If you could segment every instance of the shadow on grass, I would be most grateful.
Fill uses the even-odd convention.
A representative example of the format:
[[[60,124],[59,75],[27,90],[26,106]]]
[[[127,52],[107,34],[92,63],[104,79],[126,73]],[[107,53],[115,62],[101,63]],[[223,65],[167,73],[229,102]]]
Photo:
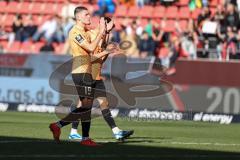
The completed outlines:
[[[6,137],[0,136],[0,159],[7,160],[14,159],[41,159],[48,160],[57,159],[62,160],[69,159],[73,160],[74,159],[82,160],[80,159],[89,160],[104,160],[108,159],[115,160],[161,160],[159,159],[168,160],[193,160],[210,160],[214,159],[223,160],[227,159],[236,160],[240,160],[240,153],[236,153],[215,151],[184,149],[174,148],[160,147],[142,146],[130,145],[127,143],[116,143],[112,142],[106,143],[101,143],[101,146],[97,147],[90,147],[82,146],[77,142],[62,141],[60,144],[58,144],[50,140],[44,139],[23,138],[17,137]]]

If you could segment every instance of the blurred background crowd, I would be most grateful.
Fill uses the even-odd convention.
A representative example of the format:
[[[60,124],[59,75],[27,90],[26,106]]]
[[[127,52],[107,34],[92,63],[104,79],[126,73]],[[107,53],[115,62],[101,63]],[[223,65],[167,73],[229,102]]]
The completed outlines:
[[[68,54],[68,46],[67,42],[68,32],[74,24],[73,13],[75,7],[81,5],[86,6],[89,10],[93,17],[91,27],[95,28],[100,16],[109,16],[114,18],[116,25],[111,35],[111,41],[119,43],[125,41],[131,42],[131,46],[124,52],[131,57],[145,58],[148,56],[157,56],[165,65],[172,66],[178,57],[183,57],[191,59],[203,58],[207,58],[219,60],[240,59],[240,21],[239,17],[240,5],[240,0],[142,0],[55,0],[0,0],[0,53],[4,54],[15,53],[27,53],[36,54],[41,53]]]

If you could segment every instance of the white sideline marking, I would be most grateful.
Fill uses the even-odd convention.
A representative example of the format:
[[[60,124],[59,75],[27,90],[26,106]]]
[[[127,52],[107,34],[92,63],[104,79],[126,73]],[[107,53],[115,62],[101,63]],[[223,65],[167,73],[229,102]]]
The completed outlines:
[[[199,142],[201,143],[195,142],[180,142],[176,141],[170,142],[172,141],[167,141],[163,142],[160,141],[156,143],[165,144],[182,145],[205,145],[222,146],[240,146],[240,144],[230,143],[217,143],[219,142],[213,143],[211,143],[207,142],[209,143]],[[55,142],[52,140],[3,140],[1,141],[0,139],[0,144],[3,143],[26,143],[39,142],[43,143],[50,142]],[[113,142],[114,144],[114,141],[96,141],[99,143],[106,143]],[[147,143],[153,143],[151,142],[144,142]],[[73,141],[68,141],[70,142],[75,142]],[[66,142],[67,142],[67,141],[63,141]]]

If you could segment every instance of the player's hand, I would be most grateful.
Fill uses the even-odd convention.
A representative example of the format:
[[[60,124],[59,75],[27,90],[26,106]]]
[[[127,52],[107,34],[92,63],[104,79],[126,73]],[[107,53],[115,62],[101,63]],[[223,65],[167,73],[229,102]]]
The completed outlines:
[[[119,49],[118,45],[114,43],[109,43],[106,48],[107,51],[112,53],[118,51]]]
[[[110,54],[110,56],[112,56],[120,54],[124,54],[124,51],[119,48],[119,44],[117,43],[112,43],[114,42],[110,43],[109,43],[106,48],[107,52],[111,53]]]
[[[107,32],[110,32],[114,27],[114,21],[112,20],[108,23],[107,24],[107,29],[106,27]]]
[[[99,30],[100,34],[104,34],[106,30],[106,24],[103,16],[102,18],[101,16],[99,26]]]

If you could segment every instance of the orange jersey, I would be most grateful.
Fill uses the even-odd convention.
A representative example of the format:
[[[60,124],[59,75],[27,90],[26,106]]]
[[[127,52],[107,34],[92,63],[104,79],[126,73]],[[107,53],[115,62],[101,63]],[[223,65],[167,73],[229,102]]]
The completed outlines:
[[[101,58],[93,62],[92,63],[92,78],[95,80],[99,80],[103,79],[101,77],[101,71],[103,62],[103,58]],[[91,30],[88,32],[91,38],[91,40],[94,40],[96,37],[98,33],[98,30]],[[97,48],[95,50],[93,55],[96,54],[97,54],[103,51],[101,47],[101,41],[98,47],[97,45]]]
[[[70,30],[69,35],[70,53],[71,53],[73,57],[72,72],[73,73],[91,73],[92,66],[91,62],[91,58],[90,53],[89,53],[83,48],[79,45],[84,41],[86,41],[89,43],[91,42],[91,38],[87,31],[82,28],[81,28],[76,25]]]

